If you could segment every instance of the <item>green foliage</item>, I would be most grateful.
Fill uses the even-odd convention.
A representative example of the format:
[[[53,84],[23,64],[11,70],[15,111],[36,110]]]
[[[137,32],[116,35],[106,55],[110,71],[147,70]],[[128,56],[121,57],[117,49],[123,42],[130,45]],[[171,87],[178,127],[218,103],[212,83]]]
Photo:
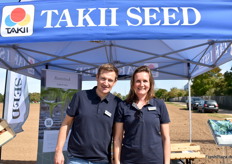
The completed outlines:
[[[125,100],[127,96],[128,95],[124,96],[119,93],[115,92],[112,94],[118,97],[123,100]]]
[[[157,89],[159,90],[155,91],[155,95],[156,97],[161,99],[166,100],[168,99],[168,91],[165,89]]]
[[[165,101],[169,99],[170,98],[179,97],[183,97],[187,95],[187,91],[186,91],[182,89],[172,88],[170,92],[169,92],[165,89],[161,89],[155,90],[155,97],[160,98],[158,99],[163,99]],[[115,92],[113,93],[116,97],[117,96],[123,100],[125,100],[128,95],[125,96],[120,94],[120,93]]]
[[[229,73],[229,71],[228,71],[224,73],[225,85],[226,90],[225,93],[227,95],[232,95],[232,66]]]
[[[193,79],[193,83],[191,87],[193,97],[194,96],[205,96],[203,95],[209,96],[216,95],[217,92],[217,96],[223,95],[224,84],[224,80],[223,75],[224,74],[220,73],[221,69],[217,67],[217,68],[212,69],[212,70],[198,76]]]
[[[63,89],[59,88],[42,88],[41,93],[41,97],[42,101],[44,98],[45,100],[57,102],[61,100],[62,92],[63,94]]]
[[[39,102],[40,100],[40,93],[39,93],[33,92],[35,93],[29,93],[30,101],[31,102]]]
[[[169,92],[165,89],[159,89],[155,92],[155,96],[158,98],[162,99],[166,101],[170,98],[181,97],[183,97],[187,95],[187,91],[183,90],[184,89],[180,89],[173,87],[175,88],[171,88],[171,90]]]
[[[216,68],[212,70],[196,77],[193,80],[193,84],[191,87],[193,96],[211,96],[215,95],[218,96],[229,95],[227,96],[232,95],[232,69],[230,72],[228,71],[223,74],[219,72],[222,70],[220,68]]]
[[[177,98],[182,97],[187,95],[187,91],[183,90],[184,89],[179,89],[175,87],[173,89],[172,87],[169,93],[168,91],[168,98],[172,98],[179,97]]]
[[[2,103],[4,100],[4,94],[3,96],[0,92],[0,102]]]
[[[175,86],[173,89],[172,87],[169,93],[169,98],[171,98],[178,97],[179,88],[178,90]]]
[[[52,116],[54,108],[59,105],[63,106],[61,108],[62,110],[66,109],[67,106],[71,100],[73,96],[77,91],[78,90],[72,89],[64,90],[60,88],[42,88],[41,95],[41,101],[44,103],[49,105],[50,116]]]

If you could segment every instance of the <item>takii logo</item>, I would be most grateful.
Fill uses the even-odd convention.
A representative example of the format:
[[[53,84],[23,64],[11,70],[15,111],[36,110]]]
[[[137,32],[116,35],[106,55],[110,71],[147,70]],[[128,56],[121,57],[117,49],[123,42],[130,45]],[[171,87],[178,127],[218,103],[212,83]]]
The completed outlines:
[[[2,21],[1,30],[1,35],[4,37],[8,37],[25,36],[29,36],[33,34],[34,15],[34,6],[32,5],[21,5],[17,6],[5,6],[3,9]]]

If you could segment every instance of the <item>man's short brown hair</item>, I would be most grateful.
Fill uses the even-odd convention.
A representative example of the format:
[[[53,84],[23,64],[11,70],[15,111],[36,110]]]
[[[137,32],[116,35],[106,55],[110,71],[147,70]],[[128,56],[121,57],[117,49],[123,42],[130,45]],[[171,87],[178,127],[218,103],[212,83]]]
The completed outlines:
[[[98,69],[97,77],[98,76],[99,76],[102,71],[115,72],[116,76],[116,79],[115,80],[119,79],[118,78],[118,70],[113,64],[107,63],[106,64],[102,64]]]

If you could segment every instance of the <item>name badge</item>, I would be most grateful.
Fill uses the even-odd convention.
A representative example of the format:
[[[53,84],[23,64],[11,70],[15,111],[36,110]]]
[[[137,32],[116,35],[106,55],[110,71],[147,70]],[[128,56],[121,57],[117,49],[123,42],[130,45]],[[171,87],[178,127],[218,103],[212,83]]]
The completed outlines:
[[[148,107],[149,112],[150,111],[152,111],[156,110],[156,107]]]
[[[108,111],[106,109],[104,114],[108,116],[109,117],[111,117],[112,114]]]

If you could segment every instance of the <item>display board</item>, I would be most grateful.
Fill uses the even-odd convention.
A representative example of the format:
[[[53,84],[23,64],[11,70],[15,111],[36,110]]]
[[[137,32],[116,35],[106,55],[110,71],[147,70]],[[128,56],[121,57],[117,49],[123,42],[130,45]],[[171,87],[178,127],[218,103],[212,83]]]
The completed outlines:
[[[43,77],[41,81],[41,99],[40,110],[39,129],[38,150],[37,163],[44,164],[53,164],[53,159],[59,131],[62,122],[66,114],[66,109],[73,96],[77,91],[81,89],[81,78],[79,74],[75,73],[65,72],[46,69],[42,71]],[[67,143],[68,139],[67,138],[65,145],[63,149],[65,157],[66,158]]]

